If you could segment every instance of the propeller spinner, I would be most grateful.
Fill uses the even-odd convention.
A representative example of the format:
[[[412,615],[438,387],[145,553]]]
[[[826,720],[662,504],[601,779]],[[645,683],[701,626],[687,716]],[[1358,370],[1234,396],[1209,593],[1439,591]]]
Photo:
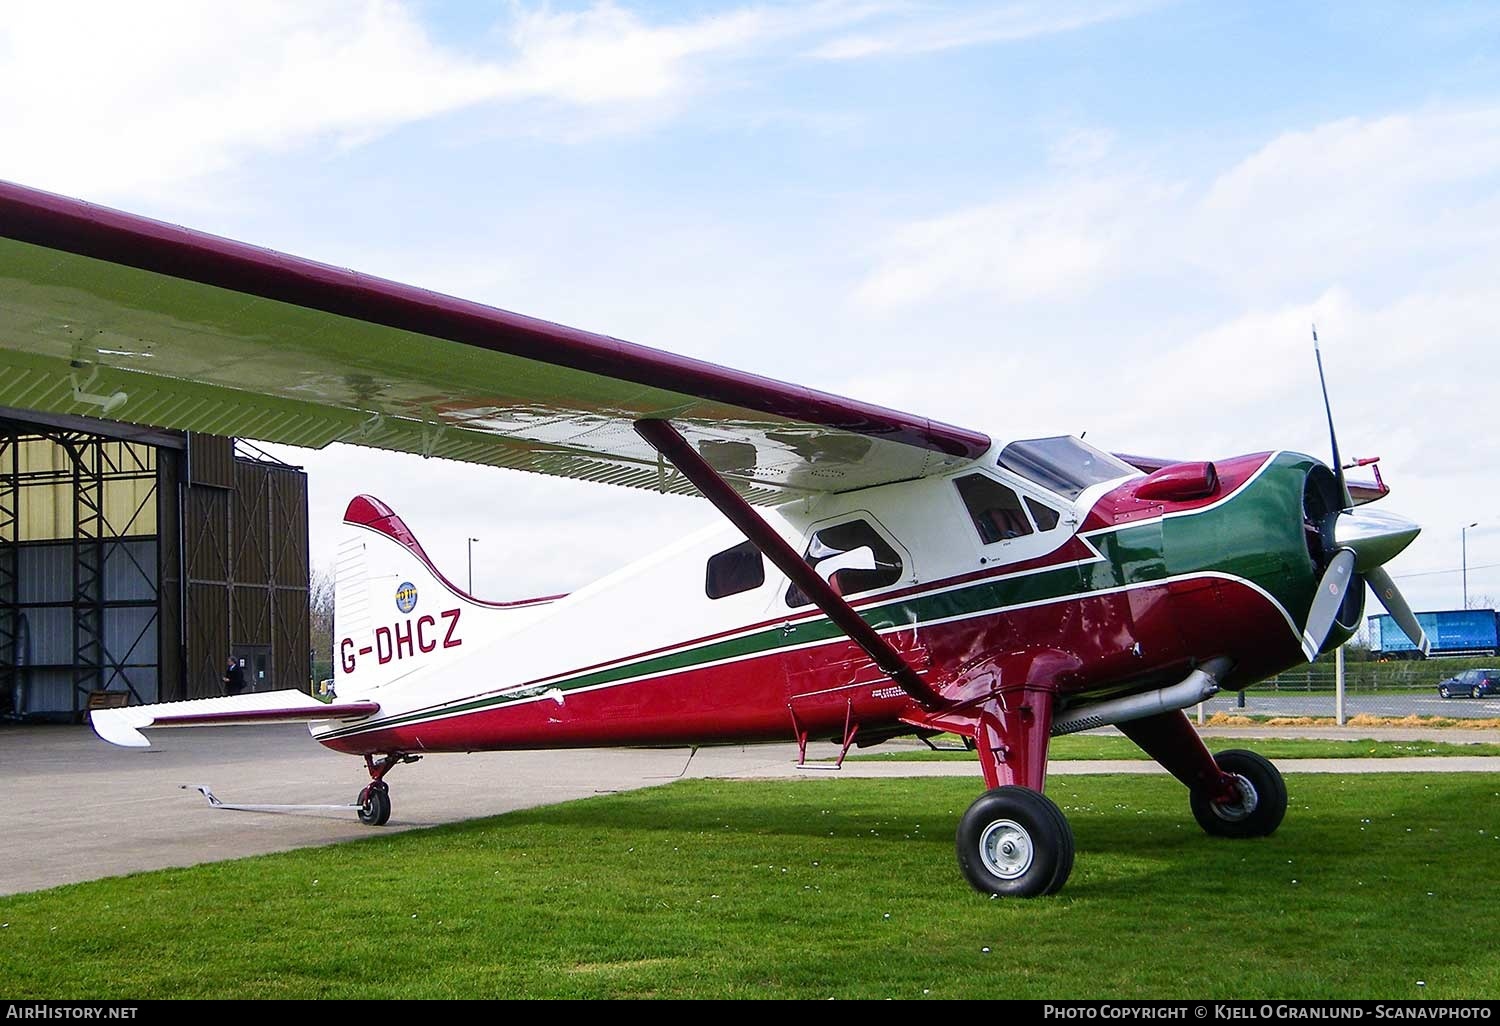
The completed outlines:
[[[1406,548],[1421,530],[1418,525],[1402,517],[1377,511],[1356,511],[1348,488],[1339,451],[1315,327],[1313,341],[1329,429],[1332,454],[1331,468],[1336,479],[1340,507],[1317,527],[1327,562],[1303,632],[1303,648],[1309,662],[1315,659],[1329,635],[1354,581],[1368,583],[1381,603],[1425,657],[1431,648],[1429,641],[1411,609],[1383,565]]]

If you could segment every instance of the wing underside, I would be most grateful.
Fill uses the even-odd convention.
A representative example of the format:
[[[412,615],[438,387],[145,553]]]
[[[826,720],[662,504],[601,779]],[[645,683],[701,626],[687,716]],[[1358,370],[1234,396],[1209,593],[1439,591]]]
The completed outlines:
[[[693,491],[631,428],[639,419],[670,419],[712,465],[754,503],[779,503],[808,493],[845,491],[942,472],[981,455],[990,445],[985,435],[920,418],[70,200],[0,182],[0,406],[318,447],[338,441],[667,492]]]

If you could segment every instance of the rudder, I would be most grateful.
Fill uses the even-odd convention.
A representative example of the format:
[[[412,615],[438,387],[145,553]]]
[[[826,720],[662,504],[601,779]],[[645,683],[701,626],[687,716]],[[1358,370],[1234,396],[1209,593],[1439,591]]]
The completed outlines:
[[[361,494],[347,506],[335,572],[333,665],[336,695],[344,699],[363,695],[420,671],[428,671],[471,649],[504,623],[510,627],[522,611],[535,609],[556,600],[560,595],[509,603],[482,602],[453,585],[439,572],[405,523],[382,501]]]

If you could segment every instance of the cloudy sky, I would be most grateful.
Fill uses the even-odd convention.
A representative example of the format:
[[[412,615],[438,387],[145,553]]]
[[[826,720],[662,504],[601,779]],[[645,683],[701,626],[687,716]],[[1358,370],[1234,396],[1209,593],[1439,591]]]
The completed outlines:
[[[62,1],[10,9],[0,27],[0,177],[1013,438],[1071,431],[1113,450],[1205,459],[1277,447],[1328,454],[1308,325],[1318,323],[1344,454],[1381,457],[1391,507],[1424,523],[1424,536],[1391,568],[1418,609],[1460,605],[1460,528],[1469,522],[1469,593],[1500,598],[1500,354],[1500,9],[1486,4],[1083,2],[550,3],[393,0],[87,3]],[[310,470],[314,563],[328,565],[344,502],[359,490],[385,497],[460,581],[472,536],[477,591],[498,599],[572,588],[715,516],[700,502],[343,448],[276,451]]]

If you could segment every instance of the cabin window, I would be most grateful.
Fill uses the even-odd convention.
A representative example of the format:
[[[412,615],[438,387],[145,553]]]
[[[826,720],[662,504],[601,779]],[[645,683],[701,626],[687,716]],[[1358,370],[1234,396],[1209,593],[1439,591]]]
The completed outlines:
[[[987,476],[976,474],[959,478],[955,483],[974,525],[985,545],[1030,535],[1033,529],[1019,497],[1012,489]]]
[[[1039,531],[1044,532],[1050,531],[1056,527],[1060,518],[1059,513],[1050,507],[1038,502],[1027,496],[1024,501]]]
[[[824,528],[814,534],[803,557],[830,585],[837,594],[845,597],[892,585],[900,581],[904,567],[897,552],[867,521],[860,519]],[[787,604],[792,607],[810,606],[813,602],[793,583],[786,593]]]
[[[711,556],[707,562],[705,591],[709,599],[717,599],[759,588],[765,581],[764,559],[761,553],[751,542],[747,541]]]

